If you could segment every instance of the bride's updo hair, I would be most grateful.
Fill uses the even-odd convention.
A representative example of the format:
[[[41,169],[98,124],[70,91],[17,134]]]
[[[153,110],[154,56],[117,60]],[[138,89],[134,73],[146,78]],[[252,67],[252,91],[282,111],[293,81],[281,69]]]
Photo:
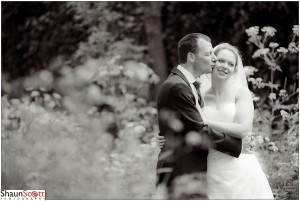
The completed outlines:
[[[237,47],[233,46],[228,43],[222,43],[218,44],[218,45],[214,47],[214,51],[213,51],[216,56],[217,56],[217,55],[220,51],[226,49],[224,50],[228,50],[232,52],[233,52],[236,58],[236,60],[234,72],[236,73],[238,70],[238,66],[239,62],[242,62],[238,60],[242,59],[241,58],[241,55]]]

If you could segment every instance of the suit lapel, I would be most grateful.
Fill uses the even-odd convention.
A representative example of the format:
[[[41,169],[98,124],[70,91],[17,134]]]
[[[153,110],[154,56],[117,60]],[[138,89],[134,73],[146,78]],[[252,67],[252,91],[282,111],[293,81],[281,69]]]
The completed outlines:
[[[175,67],[174,67],[171,72],[170,76],[175,75],[179,76],[182,80],[183,79],[186,84],[187,84],[191,91],[193,91],[191,86],[190,85],[190,84],[182,72]],[[196,99],[194,99],[192,100],[196,101]]]
[[[181,71],[179,70],[175,67],[174,67],[171,72],[171,74],[173,74],[177,75],[183,79],[190,88],[191,88],[191,87],[188,81]]]

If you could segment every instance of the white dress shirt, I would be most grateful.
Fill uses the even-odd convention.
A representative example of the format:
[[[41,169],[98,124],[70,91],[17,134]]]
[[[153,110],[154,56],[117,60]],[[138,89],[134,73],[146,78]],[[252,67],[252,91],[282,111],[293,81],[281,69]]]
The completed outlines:
[[[192,89],[193,94],[195,98],[196,105],[196,109],[197,108],[204,123],[206,123],[204,114],[199,104],[198,95],[197,90],[193,83],[196,81],[195,77],[187,70],[183,67],[179,65],[178,64],[177,69],[181,72],[182,72],[185,77],[189,83]]]

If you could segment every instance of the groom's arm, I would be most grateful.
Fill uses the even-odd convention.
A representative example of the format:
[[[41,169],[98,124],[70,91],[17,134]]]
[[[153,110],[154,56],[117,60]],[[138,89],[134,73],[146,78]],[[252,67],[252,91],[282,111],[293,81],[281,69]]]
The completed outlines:
[[[236,102],[236,110],[235,117],[233,123],[228,123],[212,121],[207,122],[210,127],[223,133],[224,133],[224,140],[216,144],[216,148],[218,151],[231,153],[231,155],[238,157],[241,151],[242,147],[242,141],[237,138],[242,138],[246,136],[252,130],[252,126],[254,115],[254,108],[253,103],[250,92],[248,88],[240,88],[237,94],[238,99]]]
[[[205,135],[208,133],[207,126],[203,121],[196,107],[195,108],[194,96],[191,90],[187,85],[183,84],[178,84],[173,86],[169,93],[169,102],[171,107],[176,110],[177,114],[178,112],[182,118],[184,125],[189,127],[189,130],[199,131],[201,135]],[[240,155],[242,148],[242,142],[240,139],[232,137],[228,135],[220,133],[209,133],[209,139],[210,137],[215,145],[215,149],[224,153],[237,157]]]
[[[242,140],[239,138],[233,137],[231,136],[220,132],[209,128],[211,135],[212,133],[214,145],[214,149],[218,150],[219,151],[230,155],[238,158],[242,150]]]
[[[168,96],[168,102],[173,110],[177,112],[180,116],[182,121],[183,121],[184,127],[188,127],[188,130],[201,131],[202,128],[206,126],[206,125],[203,121],[196,107],[195,106],[195,100],[194,95],[189,87],[185,84],[175,84],[171,89]]]

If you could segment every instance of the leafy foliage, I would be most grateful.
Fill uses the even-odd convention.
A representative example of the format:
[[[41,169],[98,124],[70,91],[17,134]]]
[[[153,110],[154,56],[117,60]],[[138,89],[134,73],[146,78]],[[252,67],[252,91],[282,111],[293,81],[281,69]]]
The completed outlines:
[[[299,138],[299,114],[298,99],[292,98],[299,93],[295,83],[293,88],[289,93],[286,85],[287,79],[283,80],[274,80],[275,73],[282,73],[282,61],[290,55],[298,53],[298,43],[299,30],[298,25],[293,26],[292,40],[288,46],[288,48],[282,47],[271,39],[278,31],[274,28],[269,26],[261,28],[257,26],[245,30],[249,37],[249,43],[254,44],[258,49],[252,54],[254,59],[258,58],[263,59],[270,72],[270,76],[265,79],[259,77],[257,78],[250,77],[249,80],[252,84],[257,97],[253,99],[257,102],[256,115],[254,123],[254,127],[259,146],[258,151],[261,161],[268,176],[275,198],[280,199],[298,199],[299,195],[298,191],[299,173],[299,164],[298,160],[299,156],[298,144]],[[256,68],[251,67],[252,70]]]
[[[298,3],[294,2],[211,2],[166,2],[163,11],[163,24],[165,36],[165,44],[168,57],[169,71],[178,64],[176,48],[177,48],[177,42],[185,35],[189,33],[196,32],[204,33],[211,37],[213,45],[214,46],[222,42],[228,42],[238,47],[244,55],[245,63],[251,63],[252,49],[245,43],[247,36],[244,31],[247,27],[256,26],[264,26],[266,25],[275,27],[278,30],[277,37],[280,43],[287,45],[289,38],[285,37],[290,34],[290,27],[295,24],[299,23],[297,15],[298,15]],[[292,67],[296,70],[299,65]],[[284,73],[288,76],[290,74]]]
[[[139,94],[139,85],[145,91],[150,82],[157,82],[157,76],[144,64],[132,62],[121,68],[111,60],[107,63],[96,60],[88,60],[84,65],[70,69],[69,73],[59,79],[57,89],[64,88],[63,94],[51,93],[41,89],[30,89],[22,99],[16,99],[8,100],[7,96],[2,97],[2,162],[3,188],[8,189],[47,189],[47,196],[51,199],[85,199],[148,198],[154,190],[155,184],[155,171],[158,148],[150,143],[152,138],[159,132],[156,123],[156,109]]]
[[[29,74],[37,70],[45,68],[59,55],[66,57],[69,57],[77,48],[78,41],[84,40],[88,36],[83,26],[74,17],[74,9],[66,3],[42,2],[3,2],[1,7],[2,9],[2,42],[2,49],[3,67],[2,69],[5,73],[9,72],[10,77],[14,78]]]

